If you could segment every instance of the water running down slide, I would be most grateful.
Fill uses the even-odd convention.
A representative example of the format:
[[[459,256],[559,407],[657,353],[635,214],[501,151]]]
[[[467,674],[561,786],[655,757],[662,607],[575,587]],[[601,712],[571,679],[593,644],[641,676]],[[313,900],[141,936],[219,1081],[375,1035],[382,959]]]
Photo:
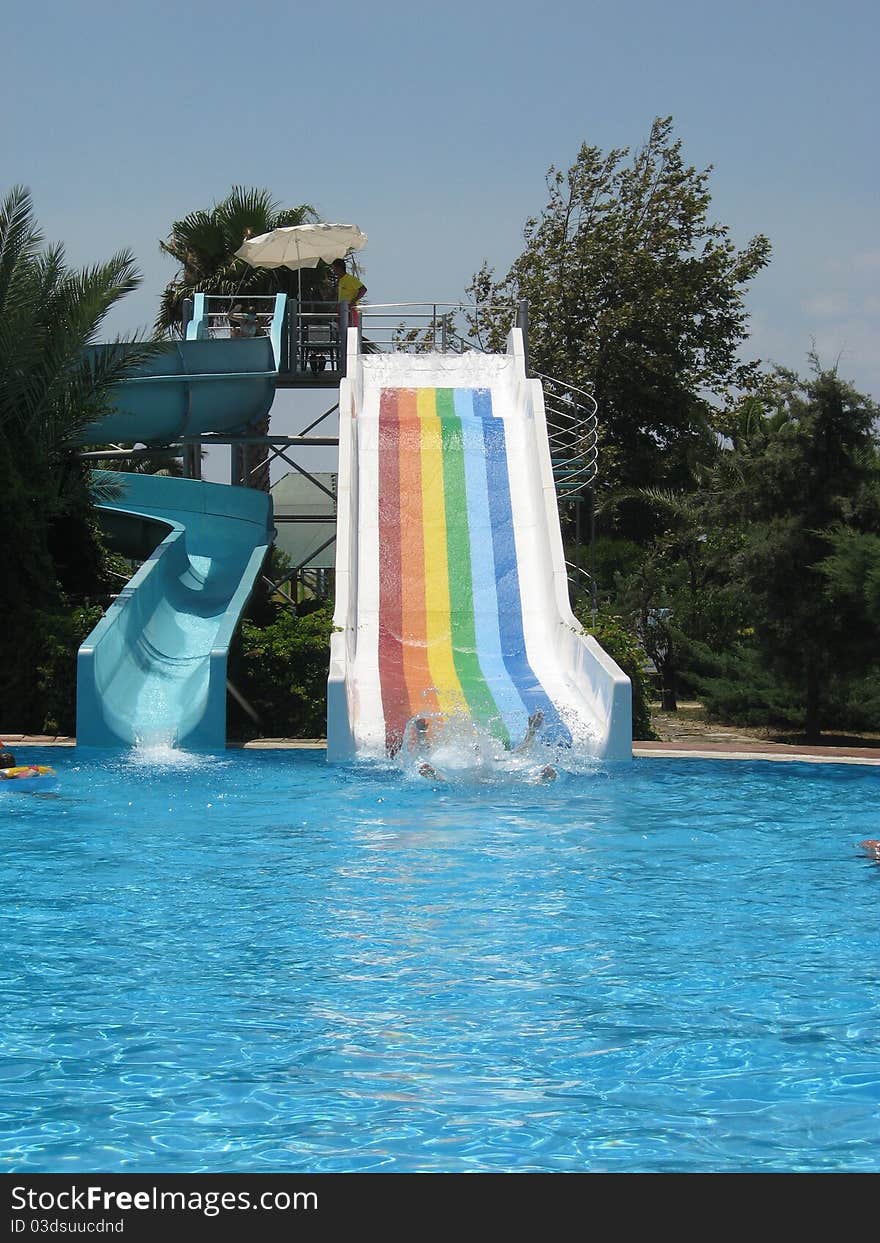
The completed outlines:
[[[543,712],[543,741],[610,761],[631,758],[631,694],[629,680],[571,614],[540,382],[526,378],[521,334],[514,329],[506,355],[359,355],[356,332],[349,335],[348,377],[341,386],[336,610],[328,691],[328,758],[396,754],[412,717],[473,722],[508,747],[524,736],[531,713]]]

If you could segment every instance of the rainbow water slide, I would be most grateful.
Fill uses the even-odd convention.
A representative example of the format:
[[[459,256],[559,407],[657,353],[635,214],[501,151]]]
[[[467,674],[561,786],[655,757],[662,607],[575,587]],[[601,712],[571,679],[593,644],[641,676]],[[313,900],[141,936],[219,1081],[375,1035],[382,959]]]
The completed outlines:
[[[540,382],[527,378],[521,333],[512,331],[506,355],[359,355],[356,333],[350,332],[348,374],[341,387],[336,610],[328,691],[328,755],[331,760],[397,753],[412,718],[467,719],[511,746],[524,736],[529,716],[541,709],[543,741],[609,761],[631,757],[631,691],[629,680],[572,616]]]
[[[271,497],[256,490],[185,479],[116,473],[118,496],[100,509],[114,547],[143,563],[79,650],[77,677],[77,745],[108,747],[161,741],[193,749],[222,749],[226,744],[227,651],[274,535]],[[199,295],[188,340],[170,344],[116,389],[113,412],[82,434],[87,445],[117,440],[159,446],[208,433],[243,434],[268,412],[275,396],[284,298],[277,300],[269,335],[247,340],[207,340]]]

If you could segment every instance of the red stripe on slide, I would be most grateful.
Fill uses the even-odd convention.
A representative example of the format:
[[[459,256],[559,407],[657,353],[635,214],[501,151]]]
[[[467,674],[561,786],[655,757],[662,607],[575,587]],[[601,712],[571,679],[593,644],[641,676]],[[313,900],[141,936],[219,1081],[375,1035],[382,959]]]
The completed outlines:
[[[404,671],[402,637],[402,591],[399,427],[397,390],[383,389],[380,396],[378,453],[379,490],[378,507],[379,537],[379,645],[378,656],[381,694],[386,734],[386,747],[391,755],[401,746],[403,726],[409,716],[409,700]]]

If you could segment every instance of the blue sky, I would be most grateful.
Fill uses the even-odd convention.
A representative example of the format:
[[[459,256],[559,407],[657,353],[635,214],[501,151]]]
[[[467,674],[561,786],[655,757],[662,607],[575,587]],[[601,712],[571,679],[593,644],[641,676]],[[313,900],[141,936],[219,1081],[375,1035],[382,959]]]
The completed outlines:
[[[112,320],[116,331],[152,322],[160,289],[174,271],[157,247],[173,219],[223,197],[233,183],[266,186],[284,203],[312,202],[327,220],[356,221],[370,236],[364,262],[370,301],[457,300],[484,257],[502,273],[519,251],[523,221],[542,206],[547,165],[568,166],[582,141],[605,148],[640,145],[656,115],[672,114],[689,162],[712,166],[713,213],[741,243],[760,230],[771,238],[775,258],[748,295],[754,333],[749,353],[804,370],[811,342],[856,385],[880,398],[880,324],[876,60],[880,6],[860,0],[797,0],[556,2],[386,3],[176,3],[34,2],[24,6],[1,0],[6,56],[0,84],[0,148],[4,190],[18,181],[30,186],[46,237],[65,242],[72,263],[93,263],[125,245],[135,252],[145,280]]]

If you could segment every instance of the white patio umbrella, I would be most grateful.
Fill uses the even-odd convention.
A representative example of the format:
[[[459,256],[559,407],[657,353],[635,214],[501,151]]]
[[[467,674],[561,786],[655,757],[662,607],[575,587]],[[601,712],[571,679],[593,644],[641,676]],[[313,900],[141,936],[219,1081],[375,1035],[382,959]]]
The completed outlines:
[[[304,268],[314,268],[322,260],[328,263],[345,257],[349,252],[362,250],[367,244],[367,237],[358,226],[349,224],[319,223],[277,228],[265,234],[246,240],[234,254],[252,266],[269,269],[284,267],[299,271]],[[301,276],[298,295],[301,302]]]

